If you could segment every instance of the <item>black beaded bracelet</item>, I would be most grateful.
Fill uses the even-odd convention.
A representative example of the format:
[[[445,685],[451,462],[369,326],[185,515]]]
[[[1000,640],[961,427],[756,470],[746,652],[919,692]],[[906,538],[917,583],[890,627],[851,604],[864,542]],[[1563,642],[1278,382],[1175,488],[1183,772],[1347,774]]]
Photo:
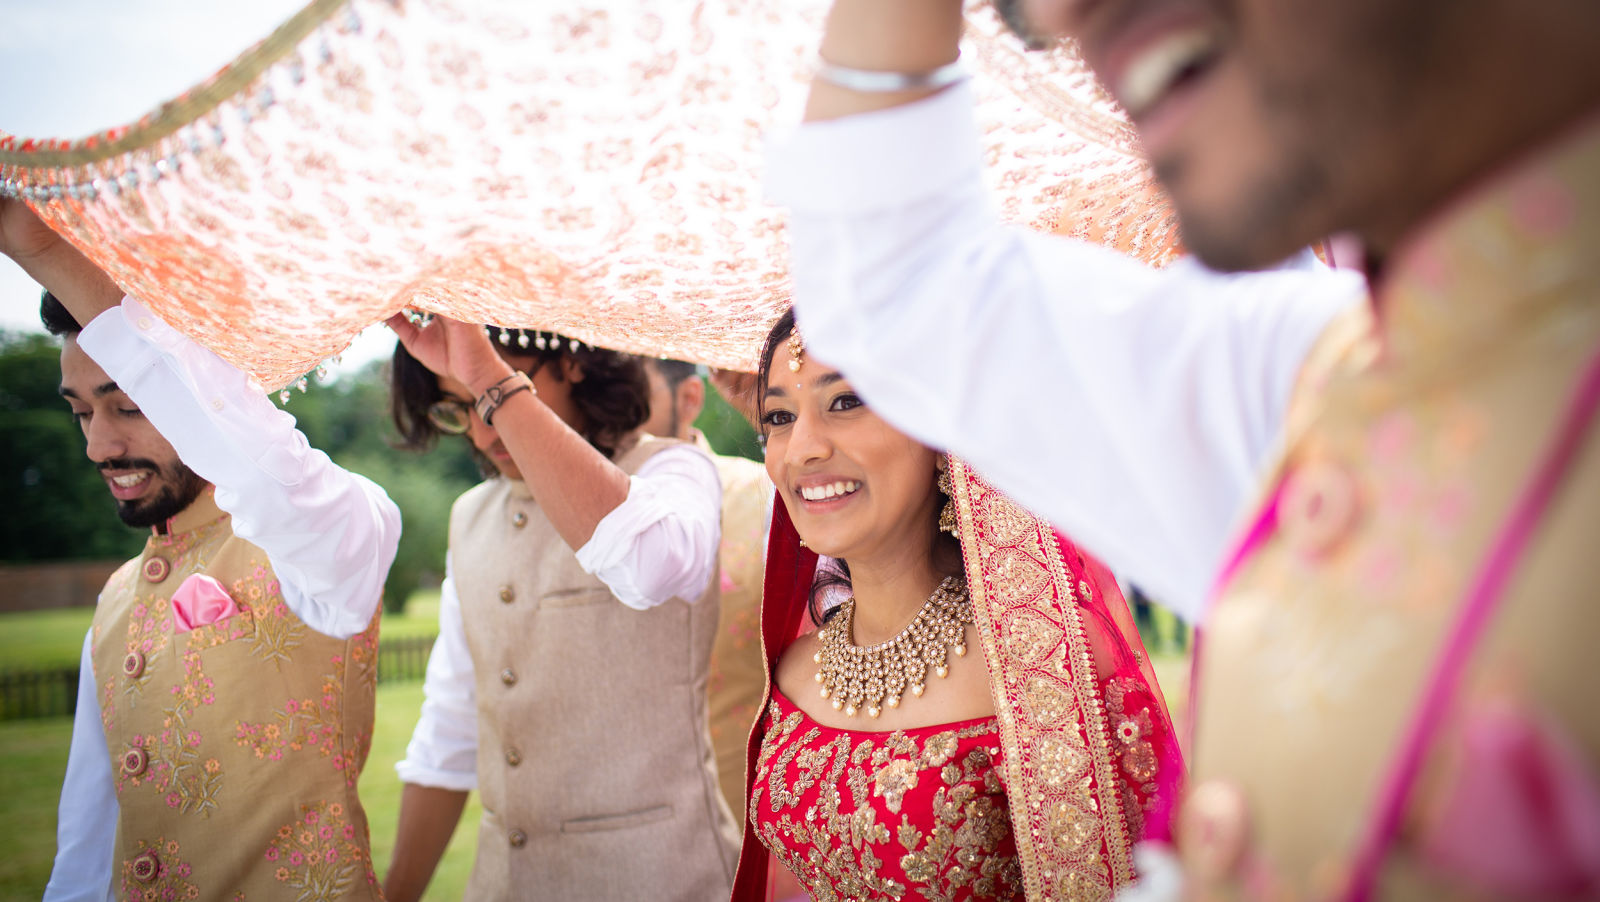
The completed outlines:
[[[475,402],[475,408],[483,424],[492,426],[492,415],[508,398],[522,391],[537,393],[529,376],[524,372],[518,371],[489,387],[485,391]],[[514,381],[518,383],[509,388],[505,387],[507,383]]]

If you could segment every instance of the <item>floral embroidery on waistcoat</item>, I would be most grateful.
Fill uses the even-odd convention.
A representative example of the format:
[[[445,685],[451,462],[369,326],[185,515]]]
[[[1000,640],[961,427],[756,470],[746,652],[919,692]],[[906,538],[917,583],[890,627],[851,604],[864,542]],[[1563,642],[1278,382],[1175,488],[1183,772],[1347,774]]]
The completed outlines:
[[[294,649],[299,646],[306,628],[297,618],[293,617],[282,597],[279,582],[265,564],[256,563],[252,575],[234,582],[230,590],[236,602],[243,606],[247,605],[256,611],[256,626],[252,652],[263,659],[283,665],[289,662]],[[264,603],[270,599],[270,606]]]
[[[172,687],[172,703],[161,712],[161,730],[133,735],[131,749],[121,765],[116,767],[116,789],[119,795],[130,789],[153,784],[154,791],[162,795],[168,807],[184,813],[208,814],[217,808],[223,777],[217,759],[202,757],[202,733],[190,727],[190,719],[200,706],[214,704],[214,683],[204,672],[199,652],[190,648],[183,653],[184,681]]]
[[[253,751],[257,759],[280,761],[286,752],[299,752],[309,748],[316,749],[322,758],[331,758],[334,769],[343,772],[347,785],[354,786],[359,775],[359,764],[366,758],[372,739],[371,731],[345,732],[343,694],[349,670],[354,669],[356,679],[362,687],[374,683],[376,678],[377,630],[370,629],[350,640],[350,660],[335,654],[330,660],[332,671],[324,675],[320,695],[287,699],[269,722],[237,722],[234,742],[239,746]],[[341,737],[348,740],[341,745]]]
[[[177,840],[158,838],[151,842],[139,841],[137,851],[122,862],[120,877],[121,895],[131,902],[174,902],[178,900],[195,900],[200,898],[200,888],[188,880],[192,872],[192,865],[179,857],[180,845]]]
[[[320,902],[344,897],[361,880],[376,886],[376,878],[357,825],[348,819],[343,805],[336,802],[320,802],[313,806],[303,806],[300,819],[281,826],[265,853],[266,860],[277,865],[273,877],[295,892],[295,902]]]

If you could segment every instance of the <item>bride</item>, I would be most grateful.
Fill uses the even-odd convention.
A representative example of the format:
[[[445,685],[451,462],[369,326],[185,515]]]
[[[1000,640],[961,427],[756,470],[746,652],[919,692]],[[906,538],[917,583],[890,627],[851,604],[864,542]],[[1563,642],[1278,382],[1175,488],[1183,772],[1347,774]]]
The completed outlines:
[[[1164,839],[1183,766],[1167,711],[1124,602],[1108,572],[1043,523],[985,484],[962,463],[918,444],[868,410],[839,373],[807,354],[790,312],[770,333],[762,358],[760,412],[769,472],[777,488],[762,614],[769,692],[749,745],[747,826],[734,900],[765,899],[771,858],[789,870],[813,899],[1106,899],[1133,881],[1131,846],[1140,839]]]

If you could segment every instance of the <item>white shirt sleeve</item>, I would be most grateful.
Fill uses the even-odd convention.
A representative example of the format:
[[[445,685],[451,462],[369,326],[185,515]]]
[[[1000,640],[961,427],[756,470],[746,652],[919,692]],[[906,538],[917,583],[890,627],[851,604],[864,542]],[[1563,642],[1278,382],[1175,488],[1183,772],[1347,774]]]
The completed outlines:
[[[81,654],[77,703],[67,765],[58,810],[58,847],[50,878],[43,895],[45,902],[108,902],[116,897],[111,887],[118,805],[114,787],[110,757],[95,689],[96,683],[92,667],[91,632],[85,636]]]
[[[474,668],[465,635],[458,594],[454,586],[452,565],[447,554],[445,578],[441,586],[438,635],[431,650],[425,674],[423,706],[404,759],[396,764],[396,771],[404,783],[469,792],[477,787],[476,763],[478,734]]]
[[[1228,538],[1277,440],[1295,380],[1312,344],[1332,318],[1365,295],[1359,276],[1326,270],[1220,275],[1188,260],[1158,271],[1108,249],[1001,224],[985,192],[971,90],[964,84],[917,103],[880,112],[805,125],[769,150],[768,193],[789,207],[796,306],[808,352],[839,369],[879,414],[919,440],[962,456],[1000,488],[1062,528],[1073,539],[1191,620],[1199,613]]]
[[[135,402],[191,469],[216,486],[216,504],[232,516],[232,532],[266,551],[290,608],[316,631],[344,639],[365,629],[377,607],[385,577],[396,553],[400,529],[399,511],[380,486],[333,463],[325,453],[310,447],[291,415],[277,408],[248,376],[162,322],[136,300],[126,297],[121,306],[101,314],[84,328],[77,342]]]
[[[715,574],[720,535],[721,483],[711,458],[691,444],[668,447],[649,458],[631,478],[628,497],[600,521],[588,542],[577,551],[577,561],[586,571],[600,578],[624,605],[643,611],[676,597],[692,603],[705,592]]]

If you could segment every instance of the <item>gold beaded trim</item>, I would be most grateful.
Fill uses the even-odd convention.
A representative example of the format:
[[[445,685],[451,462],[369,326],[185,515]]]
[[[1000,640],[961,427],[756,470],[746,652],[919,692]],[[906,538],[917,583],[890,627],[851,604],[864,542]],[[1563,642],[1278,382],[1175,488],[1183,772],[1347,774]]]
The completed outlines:
[[[947,652],[952,649],[958,657],[966,655],[965,626],[974,620],[964,580],[948,576],[934,591],[919,612],[900,633],[888,641],[868,647],[853,645],[854,596],[846,600],[834,620],[819,633],[820,648],[812,659],[820,666],[815,679],[821,684],[820,695],[851,718],[863,709],[870,717],[877,718],[884,707],[897,708],[908,686],[913,696],[919,697],[925,692],[928,666],[942,679],[949,674]]]

